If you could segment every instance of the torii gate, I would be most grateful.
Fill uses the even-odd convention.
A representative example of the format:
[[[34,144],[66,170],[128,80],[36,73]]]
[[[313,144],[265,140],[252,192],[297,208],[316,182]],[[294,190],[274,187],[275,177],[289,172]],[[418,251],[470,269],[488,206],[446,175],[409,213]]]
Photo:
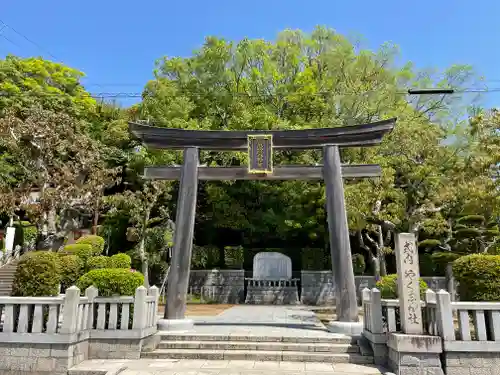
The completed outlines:
[[[395,126],[396,118],[372,123],[345,127],[296,130],[207,131],[153,127],[129,121],[129,128],[132,134],[141,140],[145,146],[163,149],[184,149],[184,158],[182,167],[145,167],[144,177],[148,179],[180,180],[180,188],[175,223],[174,248],[171,261],[167,290],[166,318],[173,320],[184,319],[186,306],[194,230],[198,180],[324,180],[326,188],[326,205],[333,273],[336,286],[336,303],[337,321],[332,323],[332,331],[347,333],[359,333],[361,328],[358,322],[358,311],[342,178],[379,177],[382,169],[377,165],[341,165],[339,148],[372,146],[380,143],[384,135],[390,132]],[[273,148],[294,150],[323,149],[323,166],[273,166],[272,159]],[[199,166],[199,153],[200,149],[216,151],[236,151],[249,150],[249,167],[211,167]]]

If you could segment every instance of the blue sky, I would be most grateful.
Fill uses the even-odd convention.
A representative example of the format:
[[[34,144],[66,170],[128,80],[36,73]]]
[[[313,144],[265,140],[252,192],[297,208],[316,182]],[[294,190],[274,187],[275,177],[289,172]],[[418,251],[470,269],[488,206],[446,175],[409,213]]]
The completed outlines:
[[[0,31],[0,57],[10,53],[23,56],[41,55],[48,58],[55,58],[86,73],[85,85],[91,92],[140,92],[144,84],[151,77],[155,59],[164,56],[187,56],[202,44],[205,36],[213,35],[235,40],[245,37],[273,39],[279,31],[288,28],[310,31],[318,24],[332,27],[342,34],[362,36],[366,47],[373,49],[387,41],[400,45],[402,61],[412,61],[419,67],[443,68],[458,63],[472,64],[479,74],[485,76],[489,88],[500,88],[500,50],[498,42],[500,35],[500,0],[427,0],[413,1],[383,0],[375,1],[299,0],[207,1],[190,1],[146,0],[142,1],[88,0],[84,2],[56,0],[1,0],[0,20],[10,26]],[[500,106],[500,92],[483,95],[483,103],[488,106]],[[30,43],[22,35],[34,42]]]

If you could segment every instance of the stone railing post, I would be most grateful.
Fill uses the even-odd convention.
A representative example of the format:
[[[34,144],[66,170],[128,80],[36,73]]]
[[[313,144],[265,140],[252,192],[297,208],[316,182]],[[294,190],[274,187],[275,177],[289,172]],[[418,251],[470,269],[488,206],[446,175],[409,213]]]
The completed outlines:
[[[364,316],[363,323],[364,321],[363,327],[364,331],[368,330],[369,326],[369,322],[370,314],[369,310],[370,306],[370,298],[371,296],[370,291],[367,287],[362,290],[362,299],[361,297],[362,307]]]
[[[62,315],[63,319],[60,331],[61,333],[68,334],[75,333],[77,328],[78,310],[79,303],[80,299],[80,290],[77,286],[72,286],[66,290],[63,305],[63,310]]]
[[[440,361],[440,355],[442,351],[442,342],[441,338],[424,334],[423,329],[423,320],[419,280],[420,276],[419,268],[418,249],[414,233],[399,233],[396,237],[395,255],[396,255],[399,306],[402,333],[391,332],[388,336],[387,345],[389,350],[388,363],[390,369],[399,375],[408,375],[415,374],[416,369],[423,374],[444,375],[443,368]],[[413,361],[407,361],[410,357]]]
[[[148,293],[149,296],[154,296],[155,298],[154,305],[153,303],[152,309],[153,311],[151,312],[152,316],[152,326],[156,327],[157,323],[158,310],[159,294],[159,289],[155,286],[154,285],[149,288]]]
[[[449,293],[445,290],[441,290],[436,293],[437,313],[437,322],[439,334],[443,340],[447,341],[451,341],[455,340],[455,332],[454,325],[452,308],[451,303],[451,297]]]
[[[133,324],[132,327],[134,329],[145,329],[147,322],[147,312],[146,308],[147,308],[146,304],[147,290],[144,286],[141,286],[136,289],[134,300]]]
[[[93,329],[94,320],[95,318],[94,314],[95,312],[94,301],[95,299],[98,295],[98,289],[93,286],[89,286],[85,291],[85,295],[88,299],[90,304],[89,305],[89,309],[87,319],[88,319],[87,324],[88,329]]]
[[[370,316],[371,320],[371,332],[375,334],[379,334],[383,333],[382,305],[381,302],[381,291],[374,287],[371,291],[371,296],[370,300],[371,308],[371,312]]]

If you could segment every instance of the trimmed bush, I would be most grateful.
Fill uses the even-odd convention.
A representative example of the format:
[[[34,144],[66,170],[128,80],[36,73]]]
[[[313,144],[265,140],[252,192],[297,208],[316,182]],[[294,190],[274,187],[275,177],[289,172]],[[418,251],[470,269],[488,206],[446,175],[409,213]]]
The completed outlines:
[[[89,258],[92,257],[93,251],[91,245],[87,244],[72,244],[70,245],[66,245],[63,249],[63,251],[77,256],[81,258],[84,263],[85,267],[87,263]]]
[[[304,248],[301,252],[302,269],[305,270],[316,271],[320,271],[325,269],[326,262],[325,259],[325,250],[322,248]]]
[[[12,292],[12,296],[57,296],[59,292],[59,286],[61,278],[61,266],[59,257],[57,253],[48,251],[37,251],[26,253],[20,258],[14,278]]]
[[[435,264],[430,253],[424,253],[419,255],[419,262],[420,272],[421,276],[435,276]]]
[[[114,268],[131,269],[131,265],[132,261],[130,256],[124,253],[119,253],[114,255],[109,258],[109,263],[108,267],[110,268]]]
[[[100,255],[101,256],[94,256],[89,258],[87,262],[87,269],[90,270],[108,268],[113,268],[111,267],[110,266],[110,261],[111,259],[109,257]]]
[[[363,255],[358,253],[359,254],[353,254],[352,257],[353,271],[355,275],[363,275],[365,271],[366,267],[365,259]]]
[[[242,269],[244,261],[244,250],[242,246],[225,246],[224,249],[224,258],[226,267],[230,269]]]
[[[431,255],[432,262],[434,263],[434,276],[446,276],[446,268],[447,264],[452,263],[457,259],[464,255],[452,252],[436,252]]]
[[[213,246],[193,246],[192,255],[192,269],[210,269],[219,266],[219,258],[220,254],[218,248]]]
[[[144,283],[144,276],[139,272],[124,269],[107,268],[103,269],[98,269],[90,271],[82,276],[78,280],[77,285],[83,293],[88,287],[93,285],[99,290],[99,296],[103,296],[107,297],[119,295],[122,296],[132,296],[135,294],[135,290]]]
[[[61,287],[62,291],[76,284],[77,280],[81,277],[84,267],[84,263],[81,258],[76,255],[65,255],[60,257],[59,261],[61,266]]]
[[[500,301],[500,256],[494,255],[472,254],[474,255],[463,256],[453,262],[453,272],[454,276],[458,282],[458,291],[461,301]]]
[[[91,246],[92,250],[92,255],[94,256],[98,256],[102,254],[104,250],[105,242],[104,238],[96,235],[85,235],[76,240],[76,244],[86,244]]]
[[[382,298],[387,299],[398,299],[397,280],[397,274],[392,274],[383,277],[376,283],[376,287],[380,290]],[[428,289],[428,285],[420,278],[420,294],[422,299],[424,299],[426,290]]]

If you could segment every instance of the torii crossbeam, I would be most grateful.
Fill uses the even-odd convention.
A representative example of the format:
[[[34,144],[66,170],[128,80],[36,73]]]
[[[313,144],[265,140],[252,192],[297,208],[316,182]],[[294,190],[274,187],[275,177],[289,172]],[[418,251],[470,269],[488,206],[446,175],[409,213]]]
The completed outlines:
[[[129,126],[131,133],[149,147],[165,149],[184,149],[183,166],[147,167],[143,176],[149,179],[180,180],[180,188],[176,217],[176,229],[174,237],[174,248],[171,264],[167,289],[166,319],[184,319],[188,287],[194,228],[198,180],[324,180],[326,189],[326,204],[333,272],[336,285],[336,303],[337,321],[330,324],[333,331],[354,334],[362,329],[358,322],[358,313],[356,293],[343,188],[343,178],[366,178],[380,176],[381,170],[379,165],[341,165],[339,148],[372,146],[380,143],[383,137],[395,127],[396,118],[366,124],[345,127],[293,130],[208,131],[188,130],[156,127],[130,122]],[[323,149],[323,165],[307,166],[273,166],[272,157],[274,148],[296,150]],[[199,149],[223,151],[234,151],[249,150],[249,167],[207,167],[199,165]]]

